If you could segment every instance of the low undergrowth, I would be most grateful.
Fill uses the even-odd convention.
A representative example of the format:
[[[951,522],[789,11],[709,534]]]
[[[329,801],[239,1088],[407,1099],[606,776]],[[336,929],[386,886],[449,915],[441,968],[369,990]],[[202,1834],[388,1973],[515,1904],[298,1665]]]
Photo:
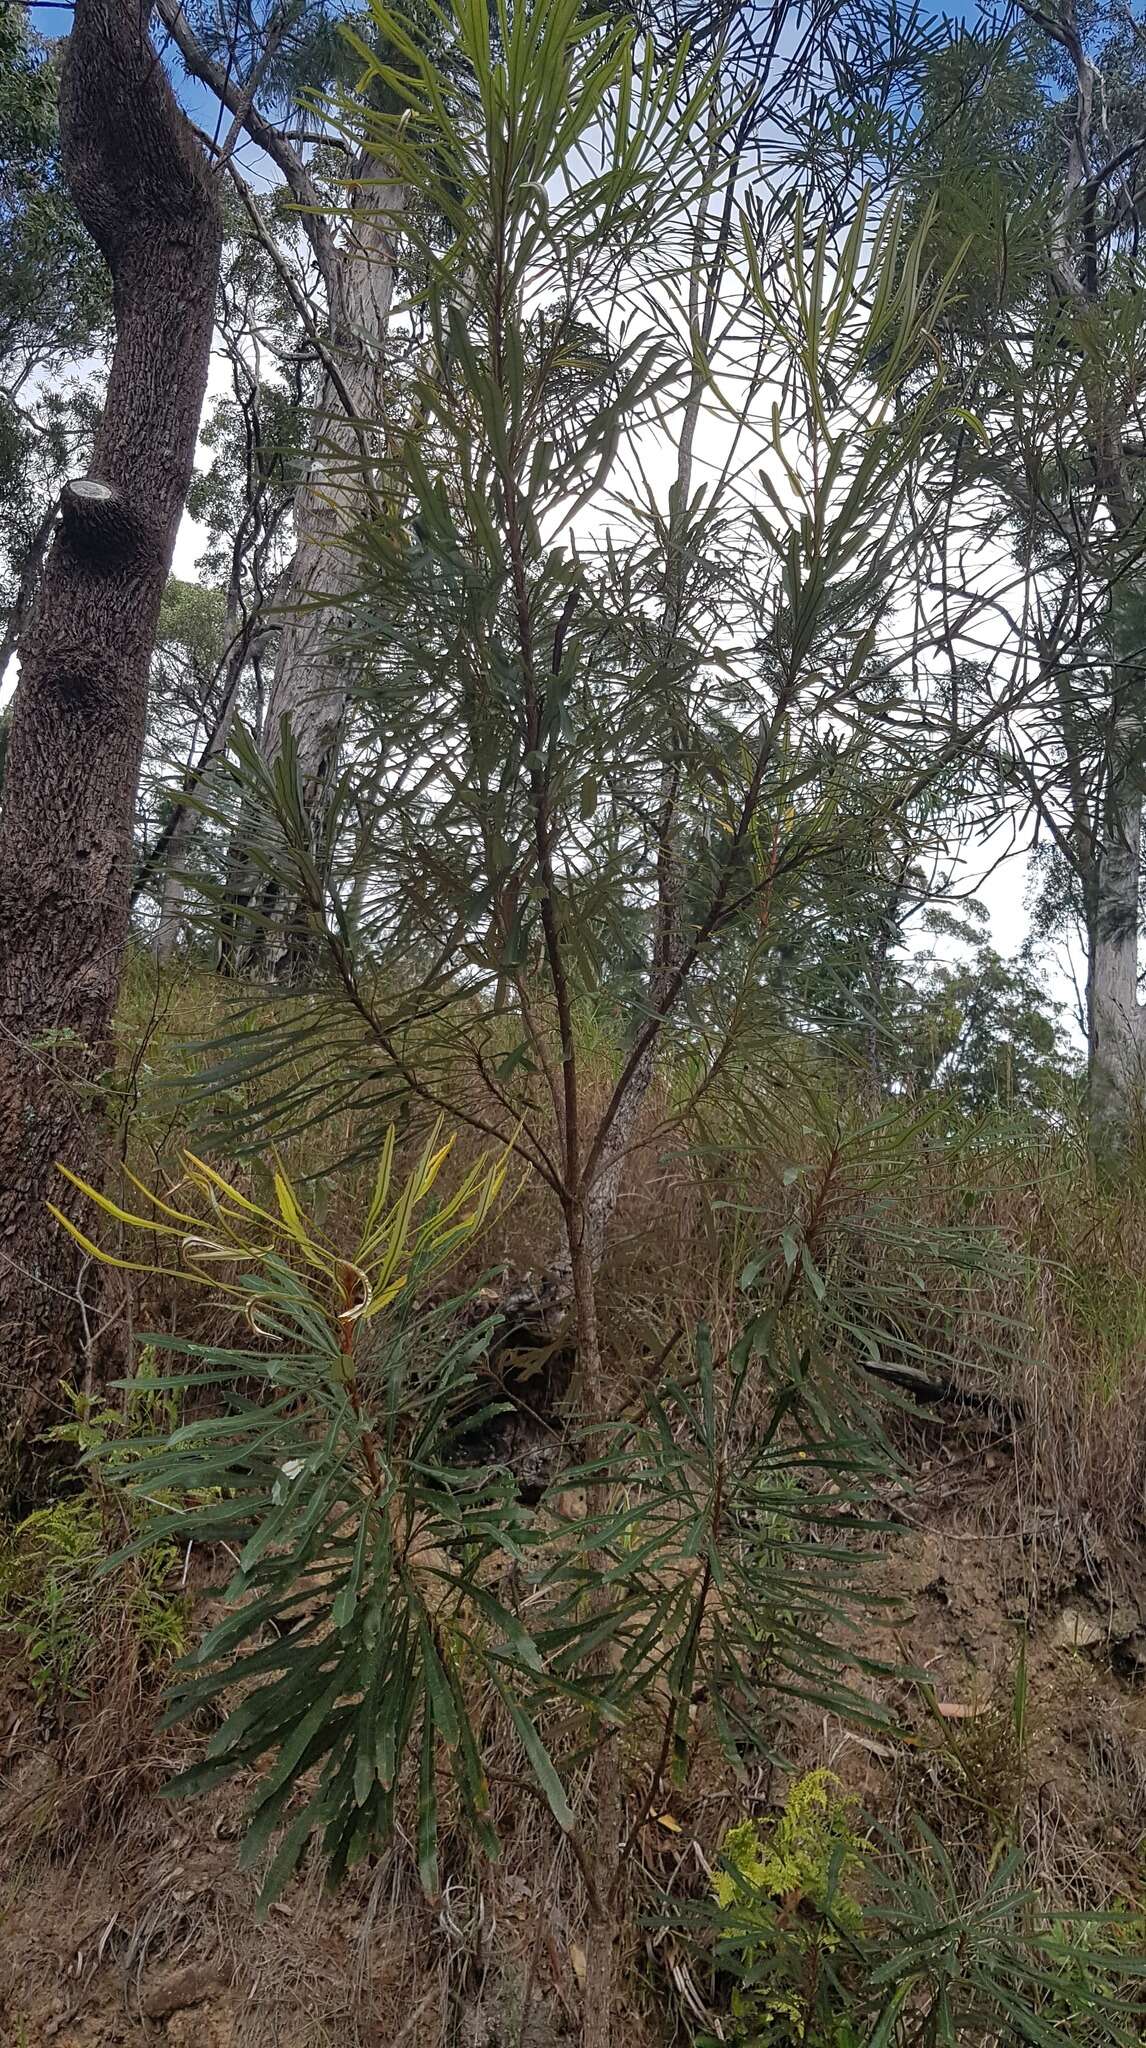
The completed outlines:
[[[186,1604],[178,1591],[179,1554],[172,1544],[156,1544],[138,1559],[107,1572],[109,1554],[122,1530],[115,1526],[110,1545],[106,1510],[97,1496],[82,1491],[26,1516],[7,1534],[0,1557],[0,1633],[22,1665],[37,1706],[50,1709],[90,1698],[102,1672],[102,1642],[108,1633],[132,1632],[144,1670],[160,1674],[187,1648]]]
[[[1142,1863],[1130,1816],[1146,1806],[1131,1692],[1083,1704],[1106,1609],[1124,1609],[1143,1534],[1146,1381],[1133,1282],[1146,1213],[1134,1160],[1116,1191],[1093,1180],[1070,1124],[902,1104],[879,1115],[804,1058],[764,1111],[712,1097],[701,1128],[650,1130],[624,1195],[600,1294],[614,1413],[588,1436],[570,1428],[560,1402],[538,1418],[556,1445],[545,1494],[527,1503],[497,1453],[499,1415],[543,1398],[545,1359],[498,1352],[498,1300],[550,1256],[557,1231],[535,1188],[504,1175],[463,1133],[449,1153],[411,1128],[388,1141],[380,1164],[315,1175],[302,1138],[268,1160],[176,1151],[185,1126],[167,1112],[169,1018],[134,1071],[127,1179],[92,1210],[90,1246],[111,1254],[130,1309],[129,1369],[120,1388],[78,1403],[61,1434],[81,1458],[64,1494],[7,1532],[0,1581],[13,1698],[61,1733],[51,1785],[11,1780],[33,1822],[19,1838],[32,1859],[141,1825],[160,1775],[198,1797],[181,1826],[217,1828],[283,1910],[328,1875],[374,1928],[384,1894],[421,1938],[386,1964],[421,2037],[504,2047],[571,2039],[594,1929],[609,1920],[622,1974],[625,2041],[777,2048],[1140,2042]],[[621,1804],[621,1864],[603,1896],[592,1844],[604,1770]],[[254,1934],[248,1878],[229,1875],[216,1919],[273,1948],[275,1916]],[[948,1536],[953,1560],[917,1586],[899,1559]],[[130,1734],[136,1768],[107,1767],[110,1719]],[[117,1802],[69,1801],[70,1784],[116,1777]],[[1093,1636],[1054,1634],[1065,1601],[1094,1615]],[[101,1717],[103,1748],[77,1749],[77,1729]]]

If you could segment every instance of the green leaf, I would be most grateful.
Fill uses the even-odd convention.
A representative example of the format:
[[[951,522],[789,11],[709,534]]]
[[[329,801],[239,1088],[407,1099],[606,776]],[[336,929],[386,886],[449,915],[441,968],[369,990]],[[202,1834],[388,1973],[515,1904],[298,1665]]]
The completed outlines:
[[[437,1897],[440,1889],[437,1830],[437,1803],[434,1726],[431,1715],[427,1713],[423,1716],[417,1814],[417,1852],[419,1873],[424,1892],[431,1898]]]
[[[550,1808],[559,1826],[568,1833],[574,1826],[575,1821],[559,1776],[540,1736],[535,1723],[513,1698],[511,1692],[495,1678],[494,1683],[512,1722]]]
[[[314,1801],[299,1815],[288,1830],[273,1860],[259,1895],[258,1907],[259,1917],[264,1919],[278,1899],[297,1868],[308,1840],[319,1823],[318,1801]]]
[[[457,1748],[460,1738],[458,1709],[452,1683],[439,1658],[428,1623],[423,1615],[418,1615],[418,1625],[423,1668],[433,1723],[449,1749]]]
[[[331,1617],[334,1627],[340,1630],[345,1630],[353,1619],[357,1604],[371,1528],[371,1511],[365,1507],[361,1513],[350,1571],[332,1606]]]

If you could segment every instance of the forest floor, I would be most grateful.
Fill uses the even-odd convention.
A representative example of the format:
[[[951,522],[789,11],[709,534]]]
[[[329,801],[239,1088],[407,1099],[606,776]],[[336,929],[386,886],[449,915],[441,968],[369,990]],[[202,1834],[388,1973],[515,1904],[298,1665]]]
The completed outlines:
[[[481,1877],[460,1867],[437,1911],[420,1896],[409,1850],[400,1848],[331,1897],[301,1878],[263,1923],[255,1916],[256,1880],[238,1867],[241,1793],[233,1787],[189,1805],[165,1803],[157,1785],[176,1757],[136,1704],[127,1752],[119,1728],[90,1736],[45,1722],[13,1672],[0,1707],[4,1766],[0,1837],[5,1843],[0,1978],[0,2039],[13,2048],[317,2048],[350,2042],[372,2048],[451,2042],[462,2048],[542,2048],[573,2038],[581,1952],[575,1906],[554,1872],[560,1848],[530,1832]],[[934,1693],[899,1679],[883,1689],[898,1731],[890,1740],[799,1708],[788,1725],[786,1747],[796,1771],[827,1764],[869,1812],[891,1821],[906,1801],[948,1842],[977,1835],[1017,1810],[1036,1865],[1059,1896],[1085,1903],[1139,1896],[1146,1825],[1146,1599],[1146,1554],[1103,1555],[1102,1546],[1044,1530],[1035,1584],[1030,1533],[1016,1511],[1013,1447],[979,1418],[941,1412],[911,1431],[899,1496],[886,1504],[900,1528],[883,1543],[877,1579],[888,1610],[867,1647],[926,1674]],[[768,1807],[772,1786],[732,1787],[705,1770],[703,1766],[646,1829],[641,1859],[654,1873],[694,1856],[703,1874],[729,1821]],[[666,2020],[656,1978],[674,1965],[633,1928],[630,2020],[619,2048],[687,2039]],[[515,1972],[531,1979],[525,2030],[504,2012]],[[87,1770],[122,1775],[122,1785],[84,1785]],[[1014,1711],[1021,1655],[1024,1674],[1021,1732]],[[43,1814],[45,1840],[28,1819]]]

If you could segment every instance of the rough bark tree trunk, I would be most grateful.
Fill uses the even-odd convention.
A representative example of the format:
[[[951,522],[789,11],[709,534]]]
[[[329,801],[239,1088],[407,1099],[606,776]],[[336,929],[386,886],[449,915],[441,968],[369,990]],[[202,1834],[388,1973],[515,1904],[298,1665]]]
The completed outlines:
[[[151,45],[144,13],[124,0],[77,0],[61,84],[61,149],[69,190],[113,275],[116,341],[89,477],[64,488],[59,526],[24,637],[0,828],[0,1376],[4,1381],[5,1482],[12,1484],[34,1431],[52,1415],[55,1382],[75,1369],[83,1322],[79,1262],[44,1206],[63,1189],[56,1162],[98,1178],[101,1149],[99,1095],[129,918],[133,813],[145,726],[149,667],[161,598],[191,471],[208,368],[222,219],[213,180]]]

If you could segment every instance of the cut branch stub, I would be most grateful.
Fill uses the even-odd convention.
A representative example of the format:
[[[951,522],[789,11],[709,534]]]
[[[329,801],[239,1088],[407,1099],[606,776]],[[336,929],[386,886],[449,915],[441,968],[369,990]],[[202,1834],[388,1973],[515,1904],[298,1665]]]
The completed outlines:
[[[119,490],[107,482],[92,478],[71,479],[63,488],[60,504],[64,532],[73,551],[91,566],[117,566],[134,559],[142,565],[157,552],[156,538],[147,522],[129,506]]]

